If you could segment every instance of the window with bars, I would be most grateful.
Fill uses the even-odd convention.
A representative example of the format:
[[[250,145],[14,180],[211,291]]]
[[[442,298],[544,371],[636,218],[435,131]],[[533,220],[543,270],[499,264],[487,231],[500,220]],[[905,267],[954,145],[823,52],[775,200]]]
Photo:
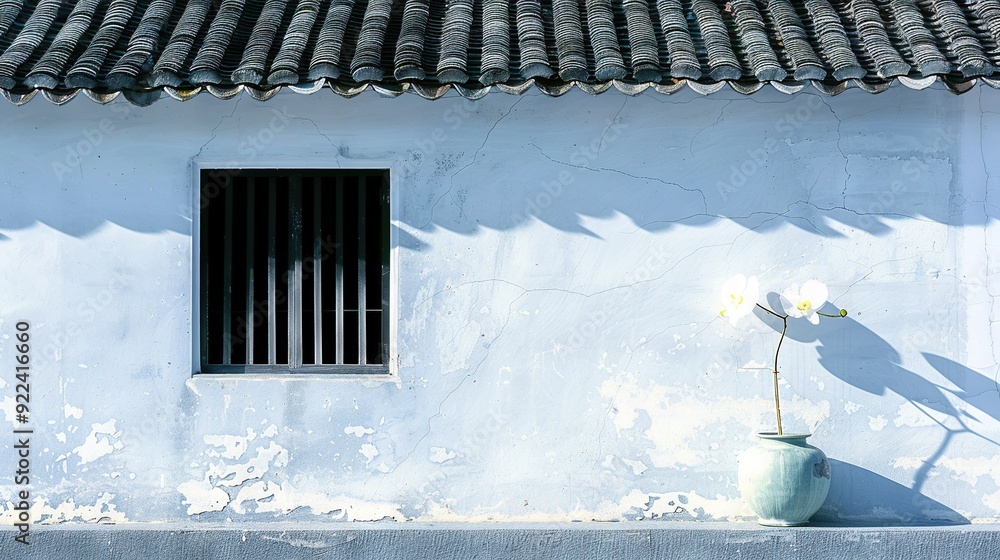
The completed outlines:
[[[388,373],[389,199],[388,170],[318,170],[202,169],[200,175],[200,349],[202,373]]]

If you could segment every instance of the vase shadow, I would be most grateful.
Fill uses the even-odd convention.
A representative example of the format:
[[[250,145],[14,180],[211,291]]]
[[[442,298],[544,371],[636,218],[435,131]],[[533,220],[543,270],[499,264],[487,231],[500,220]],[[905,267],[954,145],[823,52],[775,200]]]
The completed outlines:
[[[918,491],[861,467],[830,458],[832,478],[829,494],[823,506],[811,519],[811,525],[820,526],[933,526],[970,524],[969,520],[954,510],[924,495]]]

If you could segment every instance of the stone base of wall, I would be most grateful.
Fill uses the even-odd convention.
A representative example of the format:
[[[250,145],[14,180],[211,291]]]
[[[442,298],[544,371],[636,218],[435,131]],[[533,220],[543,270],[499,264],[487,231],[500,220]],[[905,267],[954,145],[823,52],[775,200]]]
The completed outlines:
[[[253,558],[418,559],[577,559],[752,558],[813,559],[950,558],[967,560],[1000,558],[1000,525],[976,525],[921,527],[843,527],[817,526],[783,529],[765,528],[750,524],[688,522],[495,524],[346,524],[339,526],[311,524],[260,524],[242,527],[141,525],[99,526],[32,526],[27,546],[15,541],[16,531],[0,531],[0,558],[49,559],[61,558],[142,559],[210,558],[214,559]]]

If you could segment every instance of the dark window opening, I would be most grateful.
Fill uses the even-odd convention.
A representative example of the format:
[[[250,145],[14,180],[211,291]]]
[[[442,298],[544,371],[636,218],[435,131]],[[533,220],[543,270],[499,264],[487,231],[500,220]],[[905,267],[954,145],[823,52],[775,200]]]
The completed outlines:
[[[201,371],[205,373],[277,373],[281,372],[388,373],[389,177],[385,170],[271,170],[207,169],[200,174],[200,313]]]

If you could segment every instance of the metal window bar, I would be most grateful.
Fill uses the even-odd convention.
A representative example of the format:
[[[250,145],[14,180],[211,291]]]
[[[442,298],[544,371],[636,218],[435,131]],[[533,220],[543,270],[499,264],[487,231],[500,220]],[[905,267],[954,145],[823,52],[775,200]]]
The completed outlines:
[[[335,358],[335,364],[344,364],[344,328],[345,324],[344,315],[344,250],[343,245],[344,239],[343,216],[343,192],[344,186],[343,177],[338,176],[336,180],[335,204],[335,318],[336,347]]]
[[[357,281],[358,293],[358,365],[367,365],[367,313],[366,290],[367,285],[366,274],[366,230],[365,226],[366,212],[366,192],[367,182],[365,177],[360,177],[358,184],[357,252],[357,271],[358,277]]]
[[[269,202],[268,213],[268,263],[267,267],[268,295],[268,365],[277,365],[277,308],[276,287],[277,281],[276,248],[277,241],[276,234],[276,190],[276,178],[271,176],[268,183],[268,198]]]
[[[246,364],[254,364],[254,339],[255,313],[256,309],[255,302],[255,269],[254,262],[255,232],[254,223],[256,178],[248,178],[247,182],[246,243],[247,277],[246,310],[245,314],[246,328]]]
[[[323,364],[322,349],[322,306],[323,302],[322,277],[323,250],[321,221],[322,215],[322,189],[320,183],[314,179],[313,233],[313,294],[314,316],[314,364]]]
[[[287,328],[288,342],[288,362],[291,367],[301,367],[303,359],[302,336],[303,321],[302,270],[302,215],[301,176],[293,175],[289,189],[288,222],[289,255],[288,262],[289,271],[288,300],[288,308],[289,312]]]

